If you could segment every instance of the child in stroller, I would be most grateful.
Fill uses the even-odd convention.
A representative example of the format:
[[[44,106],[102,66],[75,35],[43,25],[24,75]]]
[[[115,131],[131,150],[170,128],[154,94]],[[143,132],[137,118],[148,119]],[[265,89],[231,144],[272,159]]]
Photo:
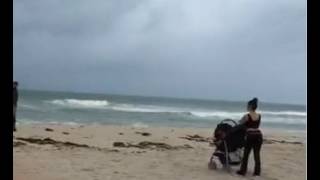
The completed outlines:
[[[213,135],[214,137],[214,144],[216,148],[209,160],[208,167],[210,169],[216,169],[218,168],[218,164],[222,165],[224,168],[229,169],[231,165],[240,165],[242,157],[242,153],[244,145],[245,139],[245,130],[242,125],[239,125],[234,121],[230,119],[225,119],[218,124],[215,130]]]

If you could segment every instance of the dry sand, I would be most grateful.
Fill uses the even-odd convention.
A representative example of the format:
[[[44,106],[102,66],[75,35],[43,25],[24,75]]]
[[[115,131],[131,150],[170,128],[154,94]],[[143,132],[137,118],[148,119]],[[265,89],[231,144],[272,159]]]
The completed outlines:
[[[14,180],[132,180],[189,180],[193,179],[208,180],[228,180],[255,179],[278,180],[301,180],[306,179],[306,164],[305,135],[300,133],[281,133],[273,131],[264,131],[264,138],[270,140],[263,144],[261,155],[262,161],[262,177],[255,178],[251,177],[253,166],[253,154],[250,155],[247,177],[236,176],[235,172],[239,167],[233,167],[231,173],[221,170],[209,170],[207,166],[208,160],[214,150],[205,140],[212,135],[213,129],[169,128],[137,128],[121,126],[77,126],[41,124],[37,125],[22,125],[18,127],[18,132],[14,132],[14,147],[13,152],[14,162],[13,166]],[[205,138],[198,142],[180,138],[196,134]],[[124,142],[118,145],[141,145],[137,147],[114,147],[114,142]],[[164,143],[157,146],[146,146],[150,143]],[[303,142],[301,143],[289,143],[291,142]]]

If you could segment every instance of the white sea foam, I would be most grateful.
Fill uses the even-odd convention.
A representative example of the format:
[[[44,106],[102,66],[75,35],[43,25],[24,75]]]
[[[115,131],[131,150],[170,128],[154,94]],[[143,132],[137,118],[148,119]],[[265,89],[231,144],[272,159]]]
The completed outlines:
[[[132,124],[132,127],[137,128],[146,128],[150,127],[146,124],[139,122],[135,122],[137,123]]]
[[[263,118],[262,123],[264,122],[269,123],[267,122],[274,123],[290,124],[302,124],[300,125],[306,124],[306,119],[304,118],[288,118],[274,117],[270,117],[268,118]]]
[[[203,118],[208,117],[217,117],[234,118],[240,118],[245,114],[242,112],[235,112],[219,111],[206,112],[202,111],[193,111],[192,110],[191,115],[201,117]]]
[[[17,122],[15,123],[20,124],[40,124],[45,122],[43,122],[37,121],[25,118],[17,118]]]
[[[136,112],[137,113],[169,113],[177,116],[181,116],[181,120],[191,120],[187,117],[192,117],[192,119],[199,119],[200,122],[202,119],[208,121],[215,121],[224,119],[228,118],[238,120],[247,112],[235,111],[231,111],[200,109],[201,108],[194,109],[186,107],[181,107],[159,106],[154,105],[132,104],[127,104],[111,103],[106,100],[95,100],[73,99],[54,99],[56,100],[46,101],[52,104],[69,108],[79,108],[98,109],[102,109],[114,111],[118,111],[132,113]],[[286,111],[261,111],[263,122],[277,123],[292,124],[306,124],[306,112],[300,111],[292,111],[288,110]],[[139,126],[139,123],[134,126]]]
[[[147,106],[123,104],[121,105],[115,105],[110,109],[117,111],[131,112],[158,113],[175,113],[191,115],[196,116],[201,118],[212,117],[217,117],[236,118],[240,118],[247,112],[243,112],[213,111],[205,111],[198,109],[200,110],[194,110],[183,108],[164,107],[158,106]],[[264,116],[298,116],[303,117],[307,116],[305,112],[291,111],[263,111],[260,113]]]
[[[49,103],[57,105],[72,107],[76,107],[81,108],[81,107],[88,108],[103,108],[109,105],[109,102],[106,100],[89,100],[71,99],[64,99],[62,100],[58,99],[56,100],[48,101]]]
[[[305,116],[307,115],[306,112],[289,111],[288,111],[265,111],[261,112],[261,114],[270,115],[277,115],[292,116]]]
[[[240,112],[210,110],[192,109],[178,107],[156,106],[151,105],[131,104],[124,104],[110,103],[106,100],[95,100],[73,99],[55,99],[57,100],[47,101],[49,103],[57,105],[73,107],[94,108],[102,108],[109,109],[117,111],[129,112],[162,113],[180,113],[187,114],[200,117],[215,117],[213,116],[222,117],[237,117],[241,118],[246,112]],[[296,111],[262,111],[260,114],[270,116],[299,116],[303,117],[306,116],[306,112]]]
[[[262,114],[263,122],[275,123],[292,124],[306,124],[306,120],[305,116],[302,116],[303,113],[295,112],[271,112],[267,113],[263,112],[260,114]],[[192,115],[202,118],[211,119],[209,118],[218,119],[223,119],[228,118],[236,120],[240,120],[243,115],[246,113],[244,112],[231,112],[217,111],[215,112],[192,112]],[[281,115],[291,116],[295,116],[289,118],[285,117],[281,117]]]
[[[112,106],[111,109],[116,111],[133,112],[137,112],[154,113],[172,113],[177,112],[177,113],[181,112],[180,110],[172,109],[171,107],[171,109],[167,107],[154,106],[148,105],[140,105],[122,104],[119,104]]]
[[[24,118],[21,118],[17,119],[17,124],[45,124],[60,125],[65,125],[76,126],[81,125],[81,123],[70,121],[38,121]]]
[[[69,121],[66,121],[62,122],[64,121],[60,122],[53,121],[49,122],[49,124],[60,125],[76,126],[83,125],[81,123]]]

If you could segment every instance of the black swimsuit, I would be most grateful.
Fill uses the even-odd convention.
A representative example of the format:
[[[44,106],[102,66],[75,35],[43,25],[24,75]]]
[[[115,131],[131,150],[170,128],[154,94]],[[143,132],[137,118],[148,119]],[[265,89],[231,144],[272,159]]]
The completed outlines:
[[[261,116],[259,113],[259,117],[258,120],[253,120],[250,115],[249,113],[248,115],[248,120],[245,124],[245,125],[247,129],[247,133],[248,135],[251,134],[261,134],[261,130],[260,132],[259,128],[261,120]],[[249,129],[251,130],[248,130]]]

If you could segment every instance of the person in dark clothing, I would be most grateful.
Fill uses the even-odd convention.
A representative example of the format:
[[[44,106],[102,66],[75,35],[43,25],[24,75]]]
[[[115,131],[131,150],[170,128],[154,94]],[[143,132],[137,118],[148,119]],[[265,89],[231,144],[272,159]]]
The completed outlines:
[[[236,172],[238,173],[237,174],[245,176],[244,175],[246,174],[247,170],[248,159],[250,154],[250,151],[253,149],[255,164],[253,176],[260,176],[261,171],[260,152],[263,141],[263,137],[262,133],[259,128],[261,120],[261,116],[259,113],[255,113],[258,106],[258,100],[259,99],[255,98],[248,102],[247,109],[249,113],[243,116],[244,117],[240,120],[240,124],[244,125],[246,128],[246,138],[243,157],[241,164],[240,170]]]
[[[13,84],[13,131],[16,131],[16,113],[18,98],[18,92],[17,88],[18,86],[18,82],[14,81]]]

